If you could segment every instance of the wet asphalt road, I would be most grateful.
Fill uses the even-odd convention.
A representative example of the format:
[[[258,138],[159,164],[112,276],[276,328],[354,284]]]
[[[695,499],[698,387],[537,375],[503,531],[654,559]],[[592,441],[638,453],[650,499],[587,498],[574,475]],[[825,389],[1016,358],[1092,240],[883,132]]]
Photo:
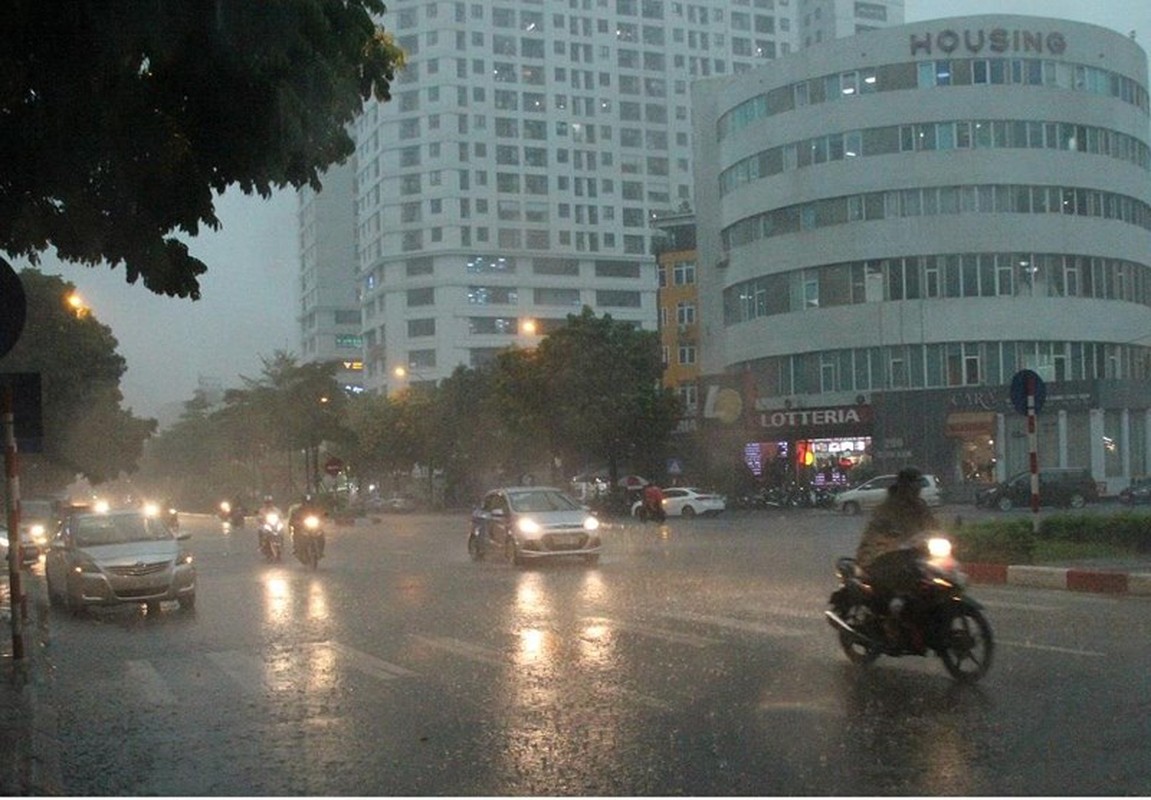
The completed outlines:
[[[1151,635],[1151,600],[1007,587],[975,587],[999,639],[995,666],[979,687],[955,686],[937,659],[883,659],[865,672],[848,665],[822,615],[836,556],[852,550],[863,520],[800,510],[612,528],[601,565],[561,564],[516,569],[499,561],[471,563],[465,551],[466,516],[389,516],[378,526],[335,529],[319,572],[311,573],[294,561],[270,566],[257,557],[252,528],[225,536],[214,519],[185,516],[200,574],[197,610],[186,614],[172,605],[151,618],[138,608],[96,610],[76,617],[53,611],[45,662],[51,670],[45,700],[56,708],[62,789],[72,795],[889,795],[1107,795],[1151,793]]]

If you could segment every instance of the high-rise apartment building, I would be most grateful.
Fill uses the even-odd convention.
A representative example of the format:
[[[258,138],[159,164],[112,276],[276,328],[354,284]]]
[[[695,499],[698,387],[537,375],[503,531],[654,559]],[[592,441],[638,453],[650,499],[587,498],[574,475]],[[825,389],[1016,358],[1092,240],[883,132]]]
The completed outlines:
[[[300,361],[305,362],[337,362],[336,378],[351,391],[362,390],[362,345],[360,307],[356,281],[358,267],[356,254],[354,190],[354,159],[342,165],[333,166],[322,176],[323,190],[318,193],[306,187],[299,192],[298,230],[300,259],[297,318],[300,334]]]
[[[692,207],[693,187],[689,86],[696,78],[745,72],[793,49],[793,7],[788,0],[503,0],[492,2],[394,0],[383,22],[407,52],[408,64],[397,77],[389,104],[370,103],[355,125],[356,153],[355,208],[366,388],[397,389],[408,381],[442,379],[458,365],[476,366],[510,345],[529,346],[585,306],[644,327],[656,327],[656,283],[652,216]]]
[[[382,22],[406,51],[408,61],[393,86],[392,102],[369,103],[353,127],[358,149],[352,165],[329,172],[321,195],[301,191],[301,340],[304,360],[342,356],[362,336],[363,386],[379,392],[446,376],[458,365],[478,365],[509,345],[530,346],[584,306],[653,329],[657,323],[653,217],[690,210],[694,204],[689,90],[697,78],[748,72],[795,49],[800,41],[796,15],[827,21],[853,20],[826,30],[852,34],[857,24],[902,23],[902,0],[863,3],[840,0],[503,0],[479,2],[393,0]],[[357,277],[348,286],[347,247],[354,247]],[[344,292],[326,292],[329,279]]]

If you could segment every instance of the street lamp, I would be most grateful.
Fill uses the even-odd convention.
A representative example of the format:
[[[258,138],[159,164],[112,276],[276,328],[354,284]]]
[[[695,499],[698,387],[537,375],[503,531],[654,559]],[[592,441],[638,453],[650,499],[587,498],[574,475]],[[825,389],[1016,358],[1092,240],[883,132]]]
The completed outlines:
[[[75,316],[79,319],[86,318],[90,312],[90,308],[84,299],[77,291],[73,290],[65,296],[65,302]]]

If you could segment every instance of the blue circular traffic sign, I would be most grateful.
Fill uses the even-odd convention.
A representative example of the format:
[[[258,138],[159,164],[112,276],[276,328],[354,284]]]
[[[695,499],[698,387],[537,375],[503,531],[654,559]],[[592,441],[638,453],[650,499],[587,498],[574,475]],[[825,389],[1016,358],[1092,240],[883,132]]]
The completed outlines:
[[[1026,415],[1028,411],[1028,394],[1034,394],[1033,407],[1036,414],[1040,411],[1046,397],[1046,385],[1040,376],[1032,370],[1025,369],[1017,371],[1011,380],[1010,394],[1013,407],[1020,413]]]

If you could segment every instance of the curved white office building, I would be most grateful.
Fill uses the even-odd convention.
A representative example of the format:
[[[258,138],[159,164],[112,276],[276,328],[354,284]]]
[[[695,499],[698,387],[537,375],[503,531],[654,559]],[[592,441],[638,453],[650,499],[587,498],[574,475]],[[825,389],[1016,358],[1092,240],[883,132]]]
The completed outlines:
[[[744,413],[732,436],[762,460],[776,459],[829,476],[871,459],[882,470],[912,461],[959,487],[1028,469],[1027,420],[1012,405],[1010,385],[1018,371],[1030,368],[1043,379],[1036,448],[1042,466],[1088,467],[1110,495],[1147,471],[1151,444],[1151,169],[1146,54],[1132,39],[1101,27],[1041,17],[990,15],[943,19],[880,30],[815,46],[746,74],[694,84],[693,102],[704,374],[725,375],[742,392]]]

